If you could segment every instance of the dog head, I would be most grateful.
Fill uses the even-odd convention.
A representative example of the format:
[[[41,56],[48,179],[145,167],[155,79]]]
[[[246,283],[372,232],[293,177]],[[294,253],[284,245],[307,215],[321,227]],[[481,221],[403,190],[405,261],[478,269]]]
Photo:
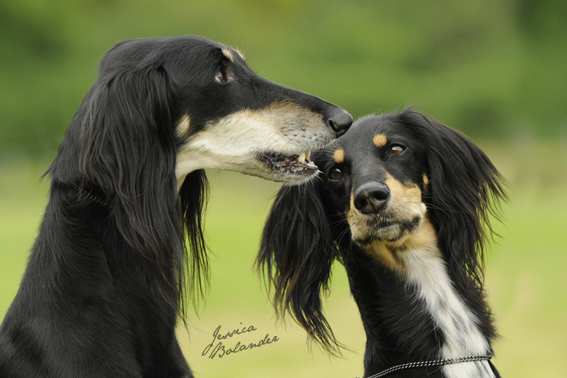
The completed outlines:
[[[342,109],[314,96],[273,83],[256,74],[246,63],[243,54],[236,50],[200,37],[188,36],[173,38],[159,38],[128,41],[119,44],[106,54],[101,65],[101,76],[106,77],[110,85],[117,85],[120,78],[128,79],[134,96],[138,96],[143,107],[153,100],[152,86],[159,86],[166,89],[164,93],[155,93],[164,98],[174,124],[178,150],[176,173],[180,187],[187,173],[204,168],[215,168],[229,170],[262,177],[271,180],[297,183],[312,177],[318,172],[316,166],[309,161],[309,151],[324,146],[347,129],[352,122],[352,117]]]
[[[314,152],[313,158],[321,172],[319,179],[299,186],[284,185],[278,194],[266,223],[257,262],[276,289],[274,303],[279,312],[290,310],[295,318],[321,346],[331,351],[338,345],[322,313],[320,294],[327,289],[333,260],[354,253],[366,253],[398,273],[403,267],[396,257],[406,250],[427,246],[439,247],[456,288],[472,302],[482,303],[482,252],[486,237],[483,225],[490,229],[490,216],[499,210],[494,206],[504,195],[499,173],[483,152],[459,132],[436,122],[415,111],[405,109],[402,113],[366,117],[357,121],[348,132],[327,148]]]
[[[139,39],[120,43],[105,54],[101,61],[98,78],[85,97],[68,128],[58,154],[49,171],[55,182],[73,186],[86,187],[103,197],[116,227],[127,242],[148,264],[147,270],[169,295],[171,304],[176,307],[180,300],[172,298],[182,292],[186,260],[183,227],[188,236],[192,252],[191,275],[197,288],[201,287],[199,271],[207,268],[201,218],[206,195],[206,178],[203,168],[227,169],[278,181],[301,182],[315,176],[318,168],[308,160],[308,151],[324,146],[347,129],[352,122],[352,117],[342,109],[316,97],[272,83],[256,74],[247,66],[241,53],[224,45],[196,36]]]
[[[330,149],[318,151],[314,158],[322,172],[323,187],[334,214],[344,219],[348,223],[352,240],[361,246],[367,246],[377,241],[400,246],[412,235],[419,231],[426,217],[427,210],[422,195],[429,183],[426,153],[426,147],[416,136],[412,127],[406,127],[389,115],[381,117],[367,117],[357,121],[355,129],[336,142]]]

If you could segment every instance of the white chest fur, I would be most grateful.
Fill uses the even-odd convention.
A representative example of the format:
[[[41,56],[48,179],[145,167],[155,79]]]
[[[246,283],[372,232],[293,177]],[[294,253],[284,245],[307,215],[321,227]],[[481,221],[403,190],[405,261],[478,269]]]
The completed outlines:
[[[419,298],[423,301],[435,324],[444,336],[444,343],[441,350],[440,358],[447,359],[473,356],[486,355],[490,353],[489,343],[480,330],[476,316],[468,309],[458,295],[450,281],[445,263],[437,247],[425,247],[406,251],[398,255],[403,261],[404,270],[402,274],[406,277],[408,284],[416,287]],[[487,361],[477,361],[447,365],[442,368],[446,378],[484,378],[495,377]]]

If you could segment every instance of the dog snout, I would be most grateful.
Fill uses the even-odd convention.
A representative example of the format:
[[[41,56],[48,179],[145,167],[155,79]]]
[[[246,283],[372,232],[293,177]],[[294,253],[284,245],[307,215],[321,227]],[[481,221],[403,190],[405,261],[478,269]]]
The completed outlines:
[[[328,118],[326,124],[333,130],[334,130],[337,135],[337,137],[345,133],[353,123],[353,118],[351,114],[340,108],[335,108],[331,113]]]
[[[384,207],[390,198],[390,190],[386,184],[376,182],[372,182],[361,185],[356,191],[354,195],[354,205],[357,210],[364,214],[376,214]]]

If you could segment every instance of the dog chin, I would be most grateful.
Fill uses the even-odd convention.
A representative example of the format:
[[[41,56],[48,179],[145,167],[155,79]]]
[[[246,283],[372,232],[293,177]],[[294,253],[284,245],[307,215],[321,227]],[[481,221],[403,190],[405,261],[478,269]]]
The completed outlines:
[[[371,232],[365,233],[353,233],[353,241],[362,247],[366,247],[377,241],[381,242],[394,243],[398,242],[402,238],[405,233],[400,225],[395,224],[383,228],[371,230]]]
[[[352,238],[354,242],[363,247],[369,246],[375,242],[382,242],[394,245],[401,245],[412,235],[419,231],[423,222],[423,218],[418,216],[409,221],[403,221],[382,225],[366,227],[358,226],[356,230],[351,227]]]

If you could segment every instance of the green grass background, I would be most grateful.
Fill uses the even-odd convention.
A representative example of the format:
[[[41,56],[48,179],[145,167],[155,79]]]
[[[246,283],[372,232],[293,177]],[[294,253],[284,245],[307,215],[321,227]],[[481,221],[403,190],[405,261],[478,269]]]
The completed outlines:
[[[264,288],[252,268],[263,223],[279,184],[228,172],[208,172],[212,189],[206,219],[206,233],[211,251],[212,283],[205,305],[198,314],[191,314],[189,333],[181,327],[178,332],[185,354],[198,377],[352,377],[363,374],[362,362],[365,339],[358,312],[349,292],[344,269],[337,263],[333,275],[332,293],[326,301],[326,313],[338,338],[352,350],[344,352],[344,358],[331,358],[316,347],[309,349],[304,332],[291,321],[284,324],[276,321]],[[504,205],[505,222],[495,227],[500,236],[489,250],[486,271],[486,288],[501,337],[495,344],[496,357],[494,361],[504,377],[532,377],[563,378],[567,376],[567,273],[567,143],[560,140],[544,142],[527,139],[508,142],[479,142],[507,178],[511,186],[509,204]],[[38,181],[49,162],[35,162],[9,155],[0,157],[0,318],[5,313],[17,290],[45,206],[49,180]],[[234,346],[238,340],[243,343],[258,342],[267,334],[278,337],[280,341],[263,347],[213,359],[202,356],[202,350],[212,341],[212,333],[220,324],[224,332],[252,324],[258,330],[230,339],[224,345]]]
[[[566,76],[567,46],[567,2],[560,0],[443,1],[293,0],[260,1],[256,0],[104,0],[0,0],[0,319],[5,313],[17,290],[44,209],[49,180],[39,181],[83,96],[95,80],[97,63],[105,51],[121,40],[141,37],[197,34],[244,50],[251,68],[272,81],[311,93],[344,107],[355,116],[412,105],[474,137],[493,140],[479,141],[511,183],[510,203],[504,207],[506,222],[496,227],[502,237],[489,250],[486,271],[486,286],[501,337],[496,343],[496,363],[504,377],[567,377],[567,274],[567,106]],[[361,374],[364,336],[356,306],[351,298],[342,266],[335,266],[332,293],[326,304],[326,313],[338,338],[351,349],[342,359],[330,358],[315,347],[310,355],[304,332],[292,323],[277,325],[267,295],[252,268],[264,219],[279,185],[229,172],[210,172],[212,188],[206,231],[212,254],[212,283],[204,309],[191,317],[190,336],[183,328],[178,331],[185,353],[198,377],[353,377]],[[259,329],[238,338],[242,343],[257,342],[267,334],[279,336],[280,342],[213,361],[200,355],[219,325],[227,332],[242,324]]]

